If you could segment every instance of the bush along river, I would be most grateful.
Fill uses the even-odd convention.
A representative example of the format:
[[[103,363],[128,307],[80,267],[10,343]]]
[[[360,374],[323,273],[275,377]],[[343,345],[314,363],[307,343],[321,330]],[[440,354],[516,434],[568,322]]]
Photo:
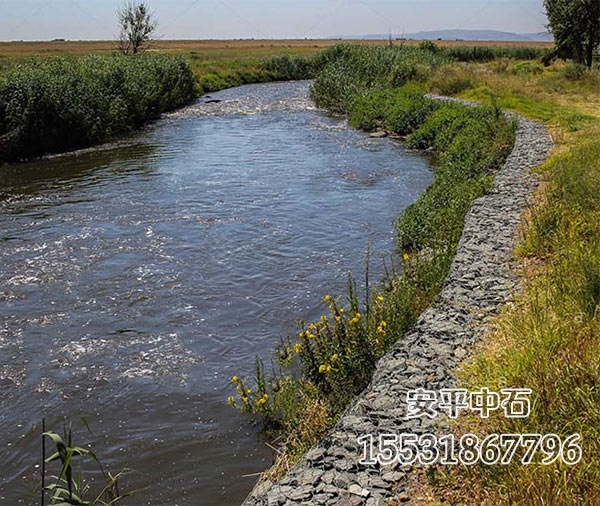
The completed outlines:
[[[0,503],[36,503],[40,500],[31,493],[39,481],[41,419],[45,416],[47,429],[60,432],[65,421],[73,421],[74,444],[90,443],[109,470],[132,469],[122,485],[128,489],[149,486],[129,500],[130,504],[239,504],[255,484],[256,474],[271,465],[273,456],[249,419],[227,405],[232,374],[252,374],[255,354],[266,361],[280,338],[298,332],[297,320],[315,320],[323,311],[323,294],[344,294],[349,270],[362,280],[367,244],[371,245],[371,279],[383,277],[383,261],[395,248],[394,218],[419,197],[432,180],[429,159],[388,138],[373,138],[316,109],[309,99],[309,82],[251,85],[216,93],[145,128],[134,139],[98,148],[2,167],[0,174]],[[84,416],[93,434],[77,421]]]

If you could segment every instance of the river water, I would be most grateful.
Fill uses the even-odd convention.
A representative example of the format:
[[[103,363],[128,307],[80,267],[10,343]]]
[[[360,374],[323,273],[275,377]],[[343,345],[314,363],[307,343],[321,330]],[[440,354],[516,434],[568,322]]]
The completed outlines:
[[[344,294],[348,270],[363,278],[366,244],[372,244],[372,278],[382,277],[382,259],[394,249],[393,218],[417,198],[432,180],[428,159],[389,139],[376,139],[348,127],[345,121],[316,110],[309,100],[309,82],[250,85],[211,95],[222,102],[206,103],[206,99],[161,119],[125,142],[2,168],[0,181],[0,504],[40,504],[32,492],[38,481],[42,416],[49,430],[61,431],[66,420],[73,422],[75,444],[90,444],[113,473],[126,466],[132,469],[123,484],[124,488],[150,487],[128,500],[126,504],[174,504],[213,505],[238,504],[254,485],[255,474],[269,466],[273,456],[250,421],[226,404],[232,374],[251,375],[256,353],[266,358],[280,338],[297,332],[296,320],[317,318],[323,311],[323,294]],[[84,416],[92,434],[78,421]]]

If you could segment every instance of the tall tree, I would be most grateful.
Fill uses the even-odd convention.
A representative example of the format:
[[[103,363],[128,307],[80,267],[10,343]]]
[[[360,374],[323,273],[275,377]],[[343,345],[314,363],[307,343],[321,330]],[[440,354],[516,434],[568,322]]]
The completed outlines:
[[[600,46],[600,0],[543,0],[549,21],[549,27],[554,37],[556,46],[556,55],[562,58],[571,58],[580,63],[585,63],[590,69],[593,62],[593,54],[596,47]]]
[[[155,31],[157,25],[153,18],[153,15],[145,3],[139,3],[132,1],[127,1],[117,12],[120,26],[119,45],[120,50],[125,54],[131,53],[135,54],[141,51],[150,39]]]

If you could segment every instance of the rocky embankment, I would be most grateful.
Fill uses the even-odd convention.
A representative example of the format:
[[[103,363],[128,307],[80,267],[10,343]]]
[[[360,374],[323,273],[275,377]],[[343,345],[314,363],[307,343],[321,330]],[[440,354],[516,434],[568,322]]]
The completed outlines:
[[[545,127],[517,116],[518,126],[515,145],[503,168],[497,173],[492,191],[476,201],[467,216],[457,254],[443,290],[432,306],[424,312],[411,332],[403,338],[379,362],[371,384],[351,406],[326,438],[309,452],[289,473],[276,483],[265,481],[258,484],[244,502],[244,506],[285,506],[299,504],[385,506],[391,498],[401,502],[410,500],[410,491],[407,486],[410,467],[397,465],[384,466],[359,464],[364,447],[356,441],[358,437],[367,435],[414,433],[444,433],[444,419],[423,417],[407,419],[406,392],[420,388],[437,391],[455,386],[454,369],[470,352],[474,343],[484,335],[487,322],[511,296],[517,288],[517,280],[511,268],[521,215],[537,185],[537,178],[530,171],[546,159],[554,144]]]

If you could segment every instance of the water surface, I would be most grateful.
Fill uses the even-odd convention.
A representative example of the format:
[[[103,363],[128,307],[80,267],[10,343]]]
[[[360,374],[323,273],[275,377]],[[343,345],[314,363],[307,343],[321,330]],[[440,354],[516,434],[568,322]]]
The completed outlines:
[[[113,471],[130,466],[127,487],[151,486],[127,504],[238,504],[257,478],[244,476],[268,468],[273,456],[248,420],[226,405],[231,375],[251,375],[255,354],[267,358],[280,337],[296,333],[296,320],[317,318],[324,310],[321,300],[325,293],[344,294],[348,270],[362,277],[366,245],[371,243],[373,277],[382,276],[382,256],[390,256],[394,247],[393,219],[423,191],[431,181],[428,160],[392,140],[372,138],[315,109],[308,98],[308,82],[247,86],[214,94],[220,103],[199,103],[165,117],[127,142],[2,168],[0,186],[0,503],[37,503],[29,494],[36,484],[41,418],[45,416],[48,428],[60,431],[65,418],[74,421],[76,443],[89,442]],[[84,415],[93,432],[92,436],[76,421]]]

